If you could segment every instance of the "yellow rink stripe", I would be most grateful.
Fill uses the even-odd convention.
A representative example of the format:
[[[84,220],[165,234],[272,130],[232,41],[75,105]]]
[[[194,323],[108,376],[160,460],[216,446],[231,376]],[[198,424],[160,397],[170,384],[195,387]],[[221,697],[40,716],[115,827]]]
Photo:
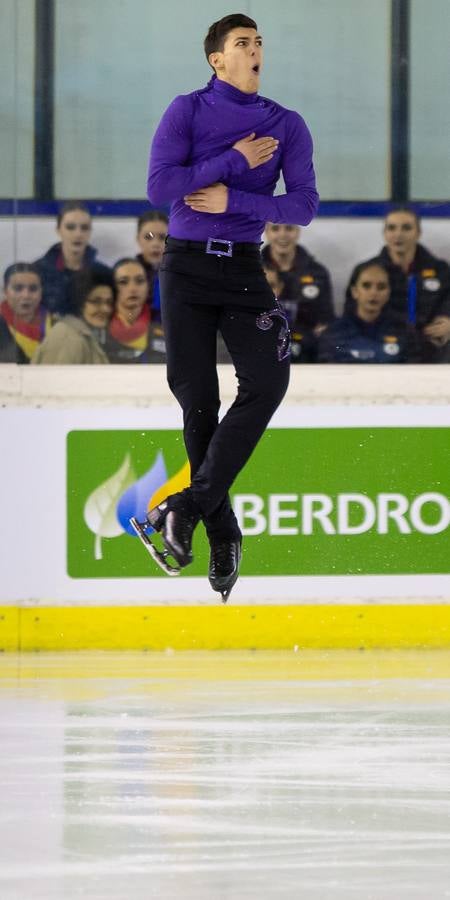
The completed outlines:
[[[104,606],[72,607],[0,607],[0,650],[50,650],[101,649],[160,650],[171,648],[178,650],[261,649],[365,649],[450,648],[450,605],[314,605],[258,606],[152,606],[108,607]]]

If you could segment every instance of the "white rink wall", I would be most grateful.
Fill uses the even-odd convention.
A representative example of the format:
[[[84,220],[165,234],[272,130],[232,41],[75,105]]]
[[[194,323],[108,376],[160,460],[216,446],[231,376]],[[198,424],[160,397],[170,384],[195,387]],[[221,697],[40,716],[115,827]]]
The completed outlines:
[[[111,407],[124,406],[130,409],[169,405],[177,412],[178,408],[168,388],[164,366],[47,366],[35,367],[4,364],[0,366],[0,402],[2,407],[40,407],[74,408]],[[448,416],[450,405],[450,366],[388,365],[378,366],[307,365],[292,366],[290,384],[283,405],[293,403],[297,406],[326,405],[347,406],[364,405],[371,409],[382,405],[437,406]],[[225,405],[233,400],[236,392],[236,380],[232,365],[218,366],[222,398]]]
[[[66,569],[66,439],[71,430],[181,429],[181,414],[167,387],[163,366],[34,367],[0,365],[0,450],[4,469],[0,484],[4,513],[0,521],[0,543],[2,550],[0,603],[120,604],[173,603],[210,604],[215,602],[205,578],[157,579],[152,588],[152,578],[70,578]],[[271,423],[271,428],[368,428],[389,427],[410,429],[436,427],[450,430],[450,366],[358,366],[294,366],[288,395]],[[425,574],[419,569],[407,575],[286,576],[241,578],[235,592],[235,603],[251,605],[295,602],[332,603],[384,603],[450,603],[450,574]],[[220,377],[225,409],[235,395],[236,382],[231,366],[221,366]],[[21,534],[28,540],[28,563],[24,567]],[[34,508],[37,514],[32,525],[29,514]]]
[[[341,218],[319,217],[302,230],[301,240],[307,250],[329,269],[333,282],[335,302],[337,313],[342,309],[344,291],[351,271],[355,264],[378,253],[383,243],[382,232],[383,222],[381,218],[345,217]],[[55,230],[55,219],[50,217],[21,217],[15,219],[11,217],[0,218],[0,263],[2,272],[13,261],[33,261],[45,253],[49,246],[58,240]],[[135,239],[136,218],[99,216],[94,219],[92,243],[98,249],[99,259],[111,265],[122,256],[133,255],[138,251]],[[436,218],[425,218],[422,223],[422,241],[435,255],[450,262],[450,228],[448,219]]]

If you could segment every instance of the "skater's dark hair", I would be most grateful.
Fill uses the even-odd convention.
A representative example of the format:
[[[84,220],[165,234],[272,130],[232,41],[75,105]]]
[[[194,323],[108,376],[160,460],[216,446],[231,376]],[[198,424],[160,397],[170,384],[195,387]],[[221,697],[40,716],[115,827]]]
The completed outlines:
[[[142,214],[138,217],[137,222],[137,230],[139,234],[141,228],[151,222],[162,221],[167,225],[169,221],[168,215],[163,211],[157,209],[153,209]]]
[[[79,210],[87,214],[91,217],[90,211],[87,205],[82,201],[73,200],[69,201],[66,201],[60,208],[57,215],[57,227],[60,226],[65,215],[70,212]]]
[[[36,265],[30,263],[22,262],[17,262],[10,265],[5,269],[4,274],[4,287],[7,288],[10,280],[13,275],[23,273],[30,273],[36,274],[39,278],[40,282],[42,283],[41,275],[39,270]]]
[[[77,316],[81,316],[85,304],[88,296],[96,287],[105,286],[111,288],[114,305],[116,297],[116,290],[112,272],[102,267],[101,269],[94,266],[87,270],[81,270],[75,273],[71,280],[68,293],[68,308],[70,313]]]
[[[396,213],[406,213],[410,215],[415,219],[417,227],[420,228],[420,218],[418,212],[411,206],[407,204],[402,204],[390,208],[386,213],[384,221],[385,223],[390,215]]]
[[[236,28],[251,28],[257,30],[257,25],[254,20],[243,14],[229,14],[211,25],[205,38],[204,43],[204,47],[206,58],[209,64],[209,57],[211,53],[223,51],[226,38],[230,31]]]
[[[363,262],[356,266],[351,276],[349,284],[350,288],[354,287],[362,274],[366,270],[370,268],[375,267],[381,269],[386,275],[390,285],[390,280],[389,271],[385,264],[377,258],[374,258]]]

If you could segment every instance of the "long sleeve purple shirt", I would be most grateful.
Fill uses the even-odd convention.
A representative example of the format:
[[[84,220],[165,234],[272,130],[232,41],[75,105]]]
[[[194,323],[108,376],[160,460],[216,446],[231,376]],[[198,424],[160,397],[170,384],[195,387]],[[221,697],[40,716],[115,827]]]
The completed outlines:
[[[153,139],[150,156],[147,187],[148,198],[154,206],[171,205],[169,229],[170,235],[176,238],[204,241],[211,237],[244,242],[259,242],[266,222],[307,225],[317,212],[318,201],[312,157],[312,139],[306,124],[299,114],[257,94],[247,94],[214,76],[205,88],[176,97],[164,113]],[[228,187],[228,203],[226,213],[216,214],[195,212],[184,203],[184,196],[220,181]],[[271,136],[279,140],[279,146],[272,159],[252,170],[243,154],[233,148],[233,143],[253,133],[258,137]],[[286,194],[272,197],[281,171],[284,178]]]

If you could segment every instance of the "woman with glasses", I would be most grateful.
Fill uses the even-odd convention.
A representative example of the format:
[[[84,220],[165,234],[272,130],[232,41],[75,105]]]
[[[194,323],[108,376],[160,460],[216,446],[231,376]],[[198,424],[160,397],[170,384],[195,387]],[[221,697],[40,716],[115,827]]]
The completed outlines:
[[[91,272],[79,272],[72,282],[70,294],[72,311],[58,320],[31,359],[32,364],[107,364],[109,360],[102,346],[105,342],[107,329],[114,310],[115,298],[115,291],[111,273]]]

